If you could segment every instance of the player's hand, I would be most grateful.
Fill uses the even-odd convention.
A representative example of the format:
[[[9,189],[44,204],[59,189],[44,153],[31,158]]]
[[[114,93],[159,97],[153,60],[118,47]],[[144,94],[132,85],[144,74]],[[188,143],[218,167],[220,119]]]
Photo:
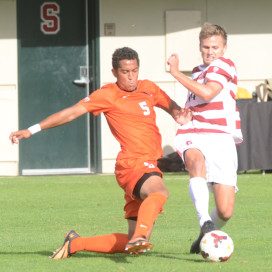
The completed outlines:
[[[167,62],[168,65],[170,65],[170,71],[171,75],[173,75],[174,77],[175,73],[179,73],[179,59],[177,54],[172,54],[169,58]]]
[[[32,135],[30,131],[27,129],[23,130],[17,131],[16,132],[12,132],[9,137],[10,141],[11,139],[12,144],[18,144],[20,140],[24,138],[28,138]]]
[[[186,108],[181,108],[179,112],[179,114],[177,114],[174,118],[175,120],[178,124],[183,125],[187,123],[192,120],[193,115],[193,111],[190,110],[192,109]]]

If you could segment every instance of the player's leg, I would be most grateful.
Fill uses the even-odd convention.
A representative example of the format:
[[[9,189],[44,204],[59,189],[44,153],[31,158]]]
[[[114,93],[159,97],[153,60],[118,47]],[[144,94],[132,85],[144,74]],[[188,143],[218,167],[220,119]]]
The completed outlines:
[[[133,219],[129,219],[127,220],[128,222],[128,239],[130,240],[135,232],[135,230],[137,222],[137,218]],[[148,231],[148,232],[146,237],[149,241],[153,227]]]
[[[218,178],[213,179],[211,188],[214,194],[215,203],[215,207],[211,214],[213,221],[217,228],[221,229],[233,215],[235,200],[235,192],[238,190],[237,185],[237,171],[238,163],[236,147],[234,142],[231,136],[227,135],[223,135],[219,137],[224,139],[220,141],[224,143],[217,146],[214,152],[213,157],[215,158],[210,165],[211,171],[214,173],[213,176]],[[224,156],[220,155],[224,153]]]
[[[118,253],[129,253],[125,251],[125,247],[128,242],[128,234],[118,233],[114,233],[105,235],[86,237],[80,237],[79,234],[74,231],[70,231],[65,237],[64,243],[60,248],[55,251],[51,257],[53,259],[61,259],[66,258],[77,252],[81,251],[85,251],[105,253],[111,253],[109,254]],[[139,208],[139,203],[127,195],[125,193],[126,205],[125,207],[126,211],[126,218],[133,217],[137,216],[138,206]],[[133,225],[132,222],[129,226],[129,231],[133,230]],[[131,219],[127,221],[132,221]]]
[[[87,237],[80,237],[79,234],[74,231],[70,231],[65,237],[65,241],[61,247],[55,251],[51,257],[53,259],[62,259],[68,257],[77,252],[86,250],[91,252],[112,253],[129,253],[125,249],[125,247],[128,242],[128,234],[118,233],[114,233],[106,235],[95,236]],[[129,225],[129,232],[133,231],[133,221],[128,218],[134,218],[137,216],[138,210],[140,203],[131,198],[129,195],[125,194],[126,203],[125,207],[126,215],[126,219],[132,222]]]
[[[191,148],[186,151],[184,156],[185,158],[185,163],[190,175],[189,188],[190,195],[195,207],[199,220],[200,228],[200,232],[198,237],[192,244],[190,249],[190,253],[200,253],[199,245],[201,240],[205,233],[206,233],[216,228],[215,227],[209,214],[209,191],[207,186],[206,175],[206,170],[205,159],[201,151],[196,148]]]
[[[185,163],[190,175],[189,188],[190,195],[193,202],[199,219],[200,227],[207,221],[211,220],[209,213],[209,191],[207,186],[206,177],[206,172],[205,159],[201,151],[196,148],[191,148],[186,150],[184,155]]]
[[[128,220],[129,227],[128,238],[129,236],[129,241],[126,245],[125,248],[125,252],[131,254],[138,254],[143,253],[152,249],[154,247],[153,246],[149,241],[153,227],[153,226],[149,229],[146,235],[147,236],[140,236],[133,239],[133,235],[134,235],[137,223],[137,221],[132,220]]]
[[[178,152],[185,164],[190,176],[189,187],[189,191],[197,213],[199,220],[200,227],[204,226],[204,222],[211,221],[209,214],[209,191],[207,185],[206,176],[207,172],[206,167],[207,162],[206,161],[205,155],[207,147],[207,139],[203,139],[203,135],[200,136],[197,134],[188,133],[190,134],[180,134],[176,136],[175,141],[175,146]]]
[[[220,229],[226,224],[228,220],[232,217],[234,209],[235,201],[235,187],[230,185],[218,184],[213,184],[213,189],[215,202],[216,206],[212,212],[211,215],[213,221],[217,228]]]
[[[51,257],[53,259],[60,259],[68,257],[77,252],[86,250],[91,252],[112,253],[130,253],[124,250],[129,240],[128,237],[131,238],[135,230],[136,223],[138,211],[140,205],[140,201],[134,200],[130,195],[126,194],[125,195],[126,204],[124,209],[126,213],[125,217],[128,222],[128,234],[116,233],[105,235],[86,237],[80,237],[79,234],[74,231],[70,231],[66,236],[63,244],[60,248],[55,251]]]
[[[137,222],[135,230],[134,237],[141,236],[145,236],[147,237],[150,232],[157,217],[162,210],[164,205],[168,198],[169,194],[167,189],[161,177],[157,175],[150,175],[141,187],[139,194],[140,199],[143,200],[139,209]]]
[[[118,253],[128,253],[125,251],[125,247],[128,241],[128,235],[121,233],[114,233],[106,235],[87,237],[80,237],[79,234],[72,230],[65,236],[64,244],[60,248],[55,251],[51,257],[53,259],[61,259],[66,258],[77,252],[82,251],[86,251],[102,253],[111,253],[109,254]]]
[[[128,243],[128,239],[132,238],[133,234],[134,234],[137,221],[135,220],[138,218],[133,218],[131,219],[127,219],[128,223],[128,234],[116,233],[105,235],[89,237],[81,237],[72,241],[70,247],[70,254],[74,254],[76,252],[85,250],[90,252],[111,253],[109,254],[118,253],[129,253],[125,249],[126,244]],[[147,234],[147,239],[149,239],[152,229],[152,227]]]
[[[144,179],[144,182],[140,182],[140,187],[138,186],[139,182],[136,184],[134,192],[135,196],[140,199],[143,200],[139,208],[137,220],[134,233],[127,245],[126,248],[128,251],[133,253],[138,252],[140,253],[149,250],[153,247],[151,243],[150,245],[149,239],[154,223],[158,215],[161,211],[168,197],[168,191],[159,173],[153,172],[155,173],[147,173],[143,175]]]

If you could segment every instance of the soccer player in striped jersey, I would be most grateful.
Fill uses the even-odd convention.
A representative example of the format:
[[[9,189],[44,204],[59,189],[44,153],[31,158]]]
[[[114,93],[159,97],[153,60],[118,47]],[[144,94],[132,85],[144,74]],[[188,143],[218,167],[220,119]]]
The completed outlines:
[[[204,234],[215,229],[221,229],[233,215],[235,199],[235,193],[237,189],[237,154],[235,144],[239,144],[243,142],[240,124],[240,119],[238,110],[236,106],[235,96],[237,91],[237,75],[235,65],[231,60],[224,57],[227,47],[227,33],[222,27],[214,24],[206,23],[202,28],[199,35],[200,47],[203,63],[192,70],[192,79],[179,71],[179,60],[177,54],[172,54],[168,60],[171,75],[181,83],[188,91],[188,96],[186,104],[193,112],[193,119],[188,123],[179,127],[175,140],[175,146],[178,152],[185,163],[190,175],[189,187],[189,191],[199,219],[200,229],[200,233],[198,239],[191,245],[190,253],[200,253],[199,245]],[[214,193],[215,207],[209,215],[209,189]]]

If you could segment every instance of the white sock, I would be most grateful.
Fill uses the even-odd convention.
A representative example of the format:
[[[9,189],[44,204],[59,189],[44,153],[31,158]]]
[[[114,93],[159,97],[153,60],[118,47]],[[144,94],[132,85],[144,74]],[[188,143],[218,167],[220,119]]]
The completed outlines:
[[[190,179],[189,186],[189,190],[191,197],[196,209],[197,214],[199,218],[199,219],[200,226],[201,228],[205,221],[211,220],[211,218],[209,214],[209,191],[207,185],[207,183],[205,179],[201,177],[195,177]]]
[[[215,225],[218,229],[220,229],[224,226],[225,226],[228,221],[225,221],[220,218],[217,213],[217,208],[215,207],[212,212],[211,215],[212,220]]]

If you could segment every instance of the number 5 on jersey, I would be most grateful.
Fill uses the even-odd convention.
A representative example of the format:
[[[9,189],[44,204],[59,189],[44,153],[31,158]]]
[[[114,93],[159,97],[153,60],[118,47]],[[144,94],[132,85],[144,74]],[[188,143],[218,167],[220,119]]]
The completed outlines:
[[[142,108],[144,116],[145,115],[149,115],[150,114],[150,110],[145,101],[141,102],[139,102],[140,107]]]

